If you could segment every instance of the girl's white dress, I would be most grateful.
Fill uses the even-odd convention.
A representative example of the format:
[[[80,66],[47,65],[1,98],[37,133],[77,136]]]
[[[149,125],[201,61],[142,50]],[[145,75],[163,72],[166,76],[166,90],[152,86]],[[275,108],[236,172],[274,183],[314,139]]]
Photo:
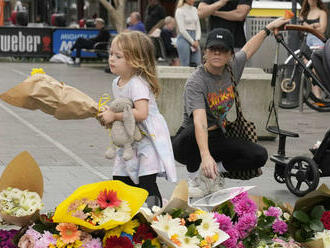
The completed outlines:
[[[158,176],[165,176],[169,182],[176,182],[177,177],[176,172],[175,163],[170,136],[166,122],[164,118],[159,111],[154,96],[148,83],[141,77],[133,76],[128,83],[121,87],[118,86],[119,77],[113,80],[112,89],[114,98],[125,97],[131,99],[133,102],[139,100],[144,99],[148,99],[148,116],[146,120],[138,123],[138,125],[145,135],[142,140],[133,144],[134,152],[134,157],[130,160],[126,161],[122,158],[123,150],[122,148],[117,148],[117,153],[114,161],[113,176],[129,176],[135,184],[139,184],[139,177],[154,174],[158,174]]]

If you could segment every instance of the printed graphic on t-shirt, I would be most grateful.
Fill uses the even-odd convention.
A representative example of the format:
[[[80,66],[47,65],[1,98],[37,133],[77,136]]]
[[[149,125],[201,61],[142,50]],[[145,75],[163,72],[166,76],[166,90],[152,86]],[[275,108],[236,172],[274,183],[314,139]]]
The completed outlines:
[[[209,92],[207,98],[209,107],[213,115],[219,120],[222,125],[225,125],[224,121],[227,114],[230,109],[233,105],[234,99],[234,94],[233,87],[231,84],[231,86],[219,90],[219,92]]]

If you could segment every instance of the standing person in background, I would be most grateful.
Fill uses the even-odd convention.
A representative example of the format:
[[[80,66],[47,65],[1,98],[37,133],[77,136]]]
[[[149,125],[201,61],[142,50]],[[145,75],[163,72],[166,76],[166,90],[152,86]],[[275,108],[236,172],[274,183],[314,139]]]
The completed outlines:
[[[78,38],[70,50],[71,51],[64,51],[63,53],[66,55],[70,56],[73,50],[76,50],[76,56],[74,61],[75,65],[79,66],[80,64],[81,50],[84,48],[88,49],[92,49],[94,45],[98,42],[108,42],[110,38],[110,34],[109,33],[104,27],[104,20],[101,18],[96,18],[95,21],[95,25],[98,30],[99,28],[99,32],[97,36],[93,38],[89,39],[82,38]]]
[[[158,22],[166,17],[166,12],[164,8],[159,2],[158,0],[149,0],[149,3],[146,12],[145,20],[145,24],[146,32],[149,33],[149,32]]]
[[[316,30],[324,34],[327,28],[327,9],[321,0],[304,0],[301,9],[299,18],[302,25],[307,26]],[[308,33],[306,39],[306,45],[312,49],[323,47],[324,43],[314,35],[310,33]],[[320,87],[312,85],[312,90],[315,96],[320,99],[321,97],[321,91]]]
[[[141,16],[139,12],[133,12],[130,14],[129,21],[129,25],[127,29],[133,31],[139,31],[144,33],[146,32],[145,27],[141,20]]]
[[[252,0],[201,0],[198,9],[198,14],[200,18],[205,18],[209,16],[210,30],[217,28],[224,28],[230,30],[234,37],[235,42],[234,46],[235,50],[237,50],[245,45],[246,39],[244,29],[244,25],[245,19],[249,12],[252,4]]]
[[[174,18],[170,16],[167,16],[165,19],[164,23],[165,23],[161,31],[160,36],[162,40],[166,51],[166,55],[167,57],[172,59],[171,64],[172,65],[179,65],[178,54],[176,47],[173,44],[173,43],[172,39],[176,37],[175,31],[176,23]]]
[[[193,63],[196,67],[201,64],[201,55],[200,46],[201,30],[200,23],[198,15],[197,10],[193,5],[194,5],[195,0],[179,0],[175,14],[175,18],[177,23],[178,29],[179,34],[177,38],[177,43],[176,43],[180,61],[180,66],[189,66]]]

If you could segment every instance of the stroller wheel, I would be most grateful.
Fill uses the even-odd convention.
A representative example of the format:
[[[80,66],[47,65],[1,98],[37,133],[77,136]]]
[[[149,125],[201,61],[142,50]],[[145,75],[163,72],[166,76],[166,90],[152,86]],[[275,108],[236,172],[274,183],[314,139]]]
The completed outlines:
[[[282,80],[281,85],[281,90],[286,93],[290,93],[294,91],[296,87],[296,83],[289,78],[286,78]]]
[[[308,193],[316,189],[319,183],[319,177],[320,177],[317,164],[315,163],[313,159],[306,157],[302,156],[298,156],[291,159],[285,169],[284,176],[285,174],[285,181],[287,186],[290,191],[297,196],[303,196]]]
[[[275,164],[274,177],[274,178],[277,182],[282,184],[285,183],[284,171],[285,167],[279,164]]]

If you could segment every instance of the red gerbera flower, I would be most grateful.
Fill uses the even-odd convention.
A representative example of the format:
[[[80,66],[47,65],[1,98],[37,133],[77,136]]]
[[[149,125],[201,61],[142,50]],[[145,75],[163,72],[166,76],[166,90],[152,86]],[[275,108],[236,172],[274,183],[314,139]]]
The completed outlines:
[[[147,240],[150,239],[150,240],[156,237],[153,233],[152,229],[148,225],[144,224],[141,224],[137,229],[136,233],[134,234],[133,239],[134,243],[142,243],[143,240]]]
[[[102,190],[98,196],[97,201],[101,208],[104,209],[108,207],[116,207],[120,206],[121,200],[118,199],[117,194],[116,192],[111,190],[107,191],[107,189],[105,189],[102,193]]]
[[[111,236],[106,240],[106,244],[105,244],[104,248],[134,248],[133,244],[132,243],[128,237],[123,237]]]

